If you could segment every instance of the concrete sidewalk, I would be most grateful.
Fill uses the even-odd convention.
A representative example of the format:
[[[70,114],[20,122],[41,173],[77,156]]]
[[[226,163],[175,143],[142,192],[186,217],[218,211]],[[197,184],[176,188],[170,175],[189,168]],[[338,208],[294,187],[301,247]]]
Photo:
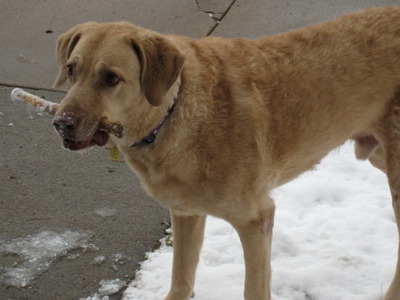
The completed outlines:
[[[51,89],[57,70],[54,52],[56,37],[76,24],[88,21],[128,21],[160,32],[186,35],[197,38],[209,35],[255,38],[267,34],[274,34],[322,21],[359,9],[383,5],[400,4],[400,0],[339,0],[335,1],[299,0],[141,0],[33,1],[16,0],[2,1],[0,12],[0,36],[2,43],[0,47],[0,260],[0,299],[38,299],[42,300],[86,298],[98,292],[100,280],[120,279],[129,282],[133,277],[146,252],[151,251],[163,235],[169,219],[167,211],[145,195],[134,176],[124,163],[115,163],[109,159],[105,150],[99,148],[82,155],[63,150],[57,136],[52,128],[50,118],[28,113],[25,109],[16,106],[8,99],[12,87],[26,87],[36,94],[58,102],[63,98],[64,91]],[[51,233],[60,239],[65,232],[78,234],[81,239],[76,243],[65,248],[52,256],[44,257],[42,244],[37,245],[44,264],[26,285],[11,279],[10,271],[22,270],[26,273],[32,269],[32,259],[22,250],[28,241],[32,244],[42,233]],[[117,293],[109,299],[119,299],[121,293]]]

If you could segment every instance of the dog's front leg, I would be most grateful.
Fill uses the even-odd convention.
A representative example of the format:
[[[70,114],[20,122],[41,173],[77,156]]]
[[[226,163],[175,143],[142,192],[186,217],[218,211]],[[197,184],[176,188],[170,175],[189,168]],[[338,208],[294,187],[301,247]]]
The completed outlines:
[[[274,216],[275,207],[272,203],[272,207],[267,210],[260,213],[260,219],[246,222],[232,223],[238,232],[242,244],[244,255],[246,272],[245,273],[245,281],[244,298],[247,300],[270,300],[271,298],[270,282],[271,274],[270,260],[271,256],[271,247]]]
[[[171,215],[173,235],[173,265],[171,289],[165,300],[188,300],[193,295],[193,291],[195,278],[195,274],[203,241],[206,216],[180,216],[171,211]]]

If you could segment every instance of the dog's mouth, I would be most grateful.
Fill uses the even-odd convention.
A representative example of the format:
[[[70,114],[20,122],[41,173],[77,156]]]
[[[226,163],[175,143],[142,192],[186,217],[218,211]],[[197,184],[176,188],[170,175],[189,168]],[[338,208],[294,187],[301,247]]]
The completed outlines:
[[[63,145],[66,149],[74,151],[88,149],[96,145],[98,146],[102,146],[106,145],[109,139],[109,134],[105,131],[98,129],[90,137],[84,140],[75,140],[67,138],[63,138]]]

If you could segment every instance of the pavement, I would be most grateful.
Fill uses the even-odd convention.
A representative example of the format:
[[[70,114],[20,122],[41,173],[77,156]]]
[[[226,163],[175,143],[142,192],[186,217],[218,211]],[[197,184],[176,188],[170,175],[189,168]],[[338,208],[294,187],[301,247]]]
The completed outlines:
[[[128,21],[164,33],[173,33],[199,38],[211,35],[234,37],[256,38],[268,34],[275,34],[314,23],[324,21],[349,12],[369,7],[400,4],[400,0],[337,0],[333,1],[315,0],[131,0],[108,1],[104,0],[37,1],[15,0],[1,2],[0,17],[0,110],[0,299],[70,300],[85,298],[99,292],[100,281],[118,278],[127,282],[133,279],[146,253],[153,250],[164,235],[169,222],[168,212],[147,196],[142,190],[133,174],[124,163],[111,161],[104,149],[96,148],[83,155],[62,150],[60,141],[53,129],[49,117],[27,112],[24,108],[18,107],[9,100],[12,87],[22,87],[33,93],[54,101],[61,101],[66,90],[51,89],[57,70],[54,51],[56,37],[76,24],[88,21]],[[75,244],[70,240],[64,241],[68,245],[52,255],[44,250],[46,238],[36,242],[34,238],[44,233],[51,233],[60,239],[66,232],[78,234],[84,240]],[[43,262],[25,284],[10,281],[8,270],[20,271],[26,276],[38,260]],[[28,242],[37,246],[38,254],[33,258],[23,251]],[[109,299],[121,299],[121,291],[111,295]]]

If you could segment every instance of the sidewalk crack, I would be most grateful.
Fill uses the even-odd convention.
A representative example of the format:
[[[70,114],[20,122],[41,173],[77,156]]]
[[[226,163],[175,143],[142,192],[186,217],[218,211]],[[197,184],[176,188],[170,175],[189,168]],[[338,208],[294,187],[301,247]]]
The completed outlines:
[[[206,36],[210,36],[215,30],[230,10],[234,4],[237,0],[232,0],[231,2],[225,10],[221,11],[217,11],[217,9],[210,9],[202,8],[201,1],[202,0],[195,0],[196,5],[199,11],[200,11],[207,14],[214,22],[214,24],[211,28],[206,35]]]

